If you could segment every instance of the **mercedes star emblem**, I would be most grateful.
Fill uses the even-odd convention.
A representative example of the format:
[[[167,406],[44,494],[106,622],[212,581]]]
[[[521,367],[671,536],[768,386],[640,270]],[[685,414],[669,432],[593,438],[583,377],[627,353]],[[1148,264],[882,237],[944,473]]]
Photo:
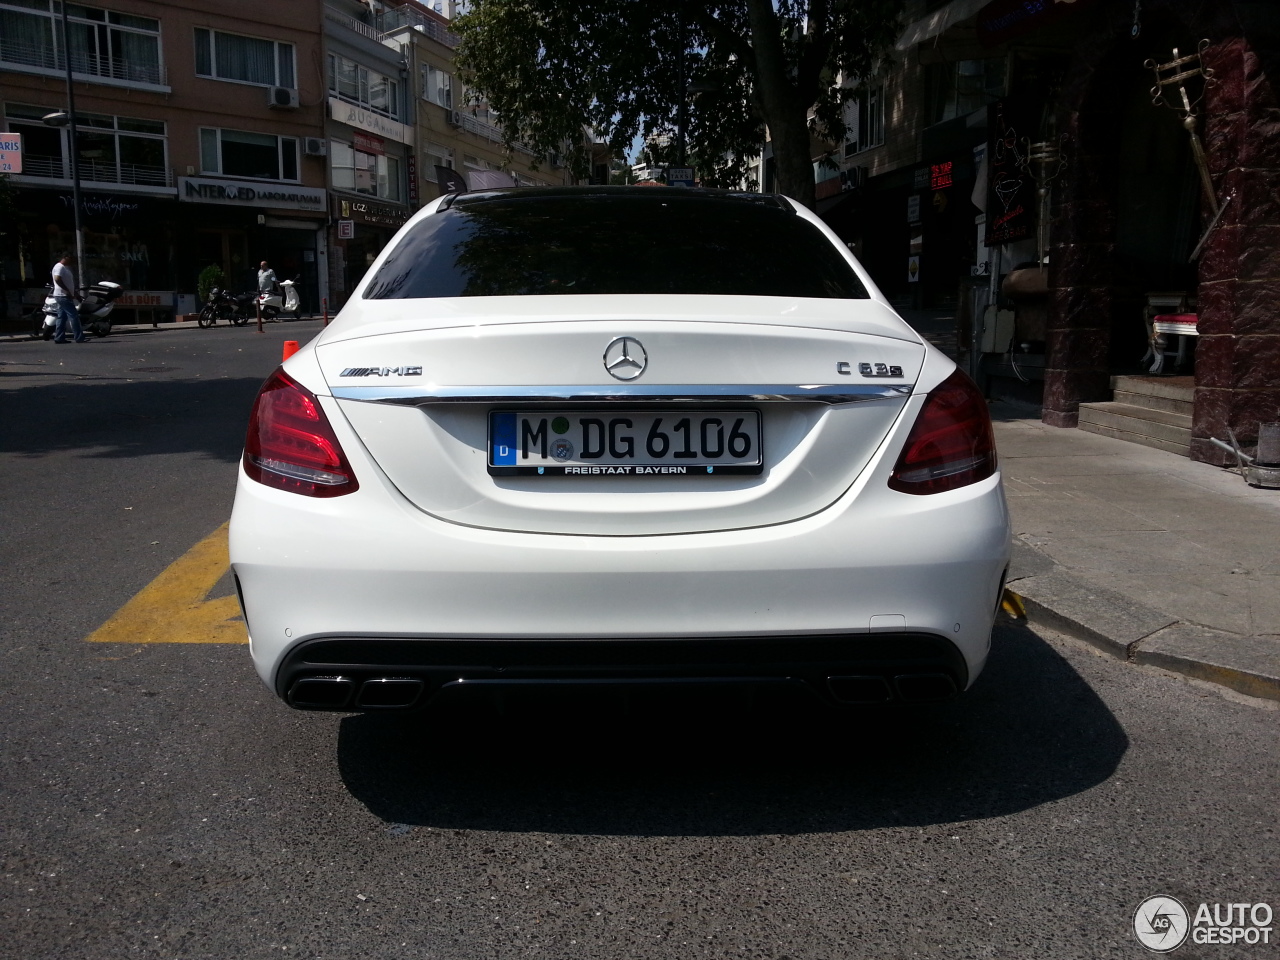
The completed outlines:
[[[642,345],[637,339],[630,337],[621,337],[613,340],[607,347],[603,358],[605,368],[610,375],[619,380],[630,381],[640,377],[647,365],[647,355]]]

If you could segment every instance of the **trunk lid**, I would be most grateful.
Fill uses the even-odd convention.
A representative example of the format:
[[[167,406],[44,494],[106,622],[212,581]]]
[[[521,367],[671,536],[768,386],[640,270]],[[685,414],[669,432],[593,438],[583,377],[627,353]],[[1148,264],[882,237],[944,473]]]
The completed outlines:
[[[687,533],[777,524],[810,515],[837,500],[864,469],[900,414],[922,366],[926,347],[882,302],[716,297],[539,297],[362,302],[348,306],[342,326],[322,335],[315,357],[337,404],[379,467],[408,500],[433,517],[470,526],[536,533],[626,536]],[[569,475],[494,475],[489,462],[491,412],[590,416],[604,423],[651,422],[656,414],[670,427],[689,415],[714,437],[719,421],[737,422],[759,411],[760,473],[595,471]],[[606,370],[606,352],[618,338],[630,338],[643,352],[643,371],[631,379],[618,379]],[[574,419],[565,436],[581,442]],[[360,314],[345,322],[354,305]]]

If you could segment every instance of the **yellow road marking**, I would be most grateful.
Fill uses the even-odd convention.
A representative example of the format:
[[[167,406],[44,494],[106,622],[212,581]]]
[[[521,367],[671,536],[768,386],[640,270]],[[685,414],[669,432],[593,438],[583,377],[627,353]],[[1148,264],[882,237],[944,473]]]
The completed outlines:
[[[121,608],[105,623],[86,638],[88,642],[115,643],[248,643],[248,638],[235,595],[206,600],[208,594],[229,568],[228,524],[224,524],[168,567]]]

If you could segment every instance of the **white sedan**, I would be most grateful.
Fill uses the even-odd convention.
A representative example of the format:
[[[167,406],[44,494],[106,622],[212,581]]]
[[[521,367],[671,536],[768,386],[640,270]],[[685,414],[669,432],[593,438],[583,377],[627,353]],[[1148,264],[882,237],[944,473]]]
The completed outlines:
[[[986,402],[970,380],[898,317],[845,246],[810,212],[779,196],[627,187],[506,190],[447,196],[422,209],[387,246],[332,325],[266,380],[252,411],[231,525],[231,558],[258,672],[267,685],[294,708],[349,711],[417,708],[450,688],[539,683],[802,683],[832,705],[938,700],[968,688],[984,666],[1010,552],[1009,523]]]

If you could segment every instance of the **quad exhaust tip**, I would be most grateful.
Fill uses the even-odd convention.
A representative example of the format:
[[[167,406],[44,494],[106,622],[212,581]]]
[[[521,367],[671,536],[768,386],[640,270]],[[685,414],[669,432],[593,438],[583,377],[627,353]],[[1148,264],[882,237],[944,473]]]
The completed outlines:
[[[297,680],[289,690],[287,701],[296,708],[330,710],[357,709],[362,710],[411,708],[419,699],[425,686],[422,680],[409,678],[375,678],[364,681],[357,690],[357,682],[350,677],[333,676],[329,677],[308,677]]]
[[[360,683],[353,678],[341,676],[301,677],[288,691],[288,702],[296,708],[324,710],[370,710],[411,708],[418,703],[425,689],[425,683],[420,679],[400,677],[383,677],[367,679]],[[887,703],[897,699],[908,702],[935,702],[949,699],[956,695],[957,687],[952,677],[942,673],[896,675],[891,679],[881,676],[831,676],[827,678],[828,689],[835,700],[843,704],[868,705]]]

